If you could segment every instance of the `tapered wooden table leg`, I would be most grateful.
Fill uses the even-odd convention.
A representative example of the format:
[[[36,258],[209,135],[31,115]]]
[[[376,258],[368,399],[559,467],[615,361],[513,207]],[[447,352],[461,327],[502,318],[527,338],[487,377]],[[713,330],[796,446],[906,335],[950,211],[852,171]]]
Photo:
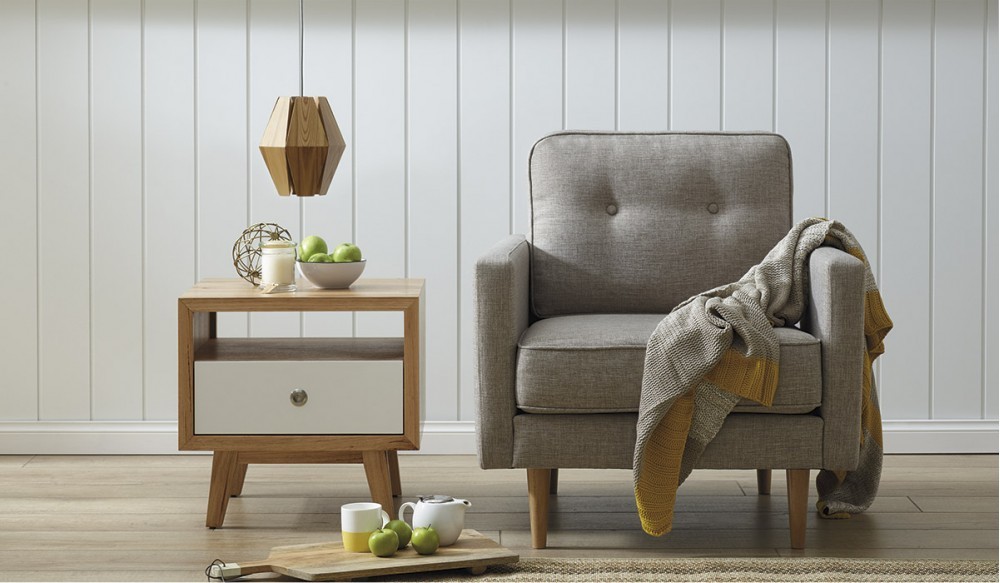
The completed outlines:
[[[212,471],[206,520],[206,526],[213,528],[221,527],[224,521],[229,499],[229,484],[234,481],[237,468],[237,453],[229,451],[215,451],[213,455]]]
[[[380,504],[392,520],[396,518],[395,504],[393,500],[388,457],[386,451],[365,451],[362,455],[366,475],[369,486],[372,501]]]
[[[394,450],[386,451],[389,466],[391,485],[392,494],[394,497],[402,495],[398,457],[398,453]]]
[[[245,479],[249,464],[241,462],[237,458],[235,475],[231,484],[230,483],[228,488],[230,497],[236,497],[241,495],[245,480]]]

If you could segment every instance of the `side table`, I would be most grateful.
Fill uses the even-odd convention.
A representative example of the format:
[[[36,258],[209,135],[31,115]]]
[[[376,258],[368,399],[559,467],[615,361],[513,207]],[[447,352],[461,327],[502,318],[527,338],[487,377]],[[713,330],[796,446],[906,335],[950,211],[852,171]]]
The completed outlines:
[[[302,281],[298,292],[265,294],[240,279],[206,279],[197,284],[178,299],[179,388],[178,415],[179,450],[213,450],[213,458],[206,523],[212,529],[223,525],[229,498],[240,495],[249,463],[363,463],[372,499],[395,518],[393,497],[401,494],[397,450],[419,450],[424,380],[424,281],[420,279],[361,279],[345,290],[322,290]],[[404,336],[392,338],[217,338],[216,320],[218,312],[308,312],[313,311],[402,311]]]

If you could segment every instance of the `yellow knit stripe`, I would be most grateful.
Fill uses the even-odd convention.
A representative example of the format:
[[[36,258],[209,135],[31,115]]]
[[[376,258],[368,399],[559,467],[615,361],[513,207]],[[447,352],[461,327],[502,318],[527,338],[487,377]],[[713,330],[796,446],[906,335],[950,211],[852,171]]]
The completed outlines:
[[[877,288],[866,292],[864,300],[864,330],[866,342],[866,350],[864,354],[863,375],[862,430],[860,440],[863,445],[866,429],[881,449],[883,445],[882,428],[880,412],[874,403],[872,396],[872,364],[885,350],[883,340],[892,328],[893,324],[886,310],[880,294]],[[866,268],[870,270],[870,266],[861,247],[847,247],[845,251],[863,262]]]
[[[846,247],[844,251],[855,257],[864,263],[866,267],[868,267],[868,263],[865,255],[863,251],[860,247]]]
[[[860,441],[863,445],[865,438],[865,428],[880,447],[883,445],[882,428],[880,413],[872,398],[872,357],[866,352],[863,356],[864,363],[863,370],[862,426],[863,430],[860,437]]]
[[[864,305],[865,313],[864,330],[868,348],[873,360],[884,352],[883,340],[894,325],[885,308],[878,289],[866,292]]]
[[[885,309],[882,299],[877,289],[865,293],[865,316],[864,327],[867,349],[864,354],[864,363],[862,413],[862,427],[861,444],[865,439],[865,429],[879,446],[883,448],[882,425],[880,411],[875,405],[872,396],[872,364],[884,351],[884,339],[893,326],[892,322]]]
[[[693,390],[675,400],[671,407],[651,435],[645,446],[638,484],[635,489],[636,502],[643,529],[647,533],[658,537],[672,530],[673,509],[679,484],[680,466],[694,410],[694,392]]]
[[[760,357],[747,357],[738,350],[731,348],[724,352],[721,359],[709,373],[705,375],[706,379],[725,391],[762,404],[768,407],[772,404],[778,381],[779,367],[778,363]]]

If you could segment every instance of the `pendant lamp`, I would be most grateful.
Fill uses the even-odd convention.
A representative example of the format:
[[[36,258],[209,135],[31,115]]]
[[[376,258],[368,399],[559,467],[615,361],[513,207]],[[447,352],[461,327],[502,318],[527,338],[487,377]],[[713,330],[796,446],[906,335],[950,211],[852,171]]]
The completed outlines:
[[[327,98],[303,96],[303,5],[299,1],[299,32],[300,96],[279,97],[273,109],[259,146],[265,164],[279,194],[283,196],[293,195],[302,196],[325,195],[328,189],[346,146],[344,139]]]

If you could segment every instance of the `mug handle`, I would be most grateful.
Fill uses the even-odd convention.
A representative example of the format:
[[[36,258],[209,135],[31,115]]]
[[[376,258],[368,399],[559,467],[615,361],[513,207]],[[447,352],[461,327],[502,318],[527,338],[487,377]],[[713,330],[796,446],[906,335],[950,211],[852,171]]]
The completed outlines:
[[[385,528],[386,525],[390,522],[390,518],[387,512],[383,509],[381,509],[382,525],[380,528]]]
[[[399,518],[405,522],[404,510],[408,508],[412,511],[410,512],[415,512],[415,505],[411,502],[406,502],[401,504],[398,512]],[[412,516],[411,517],[410,525],[412,526],[413,523]]]

